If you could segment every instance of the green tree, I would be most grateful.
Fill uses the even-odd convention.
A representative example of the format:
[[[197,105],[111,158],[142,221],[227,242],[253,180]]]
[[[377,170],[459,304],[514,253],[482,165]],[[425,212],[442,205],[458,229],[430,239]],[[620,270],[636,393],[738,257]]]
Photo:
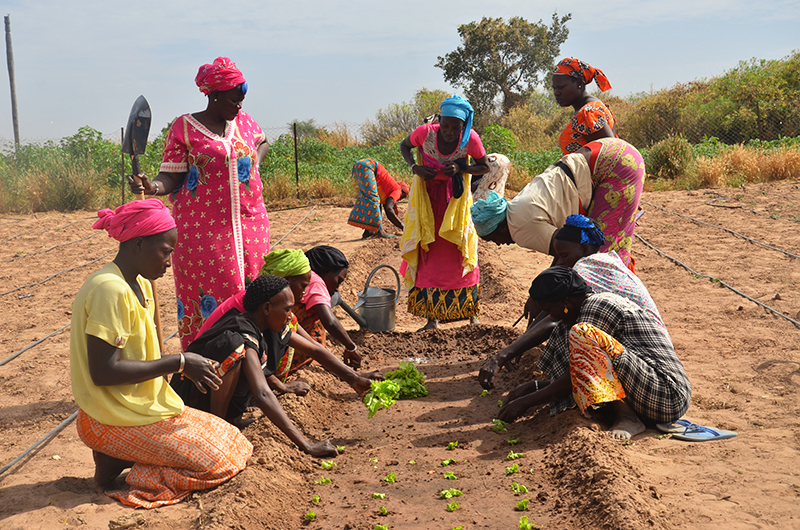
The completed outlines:
[[[430,90],[425,87],[416,92],[412,101],[398,104],[392,104],[385,108],[377,111],[374,120],[367,119],[362,129],[362,134],[366,143],[371,146],[376,146],[388,141],[400,141],[422,123],[424,118],[439,112],[439,106],[442,100],[450,96],[448,92],[441,90]]]
[[[494,109],[497,95],[502,95],[502,107],[504,115],[517,104],[522,102],[535,85],[548,79],[562,43],[567,39],[569,31],[565,24],[571,19],[571,13],[559,18],[556,11],[549,26],[542,22],[532,23],[520,17],[513,17],[506,22],[501,18],[484,18],[480,21],[459,26],[458,31],[462,44],[454,51],[438,59],[435,66],[443,70],[445,80],[453,85],[463,87],[468,98],[477,111],[486,111]]]
[[[317,125],[314,118],[306,120],[297,120],[287,123],[287,129],[291,132],[295,123],[297,126],[297,134],[298,138],[310,138],[319,136],[321,132],[325,132],[324,128]]]

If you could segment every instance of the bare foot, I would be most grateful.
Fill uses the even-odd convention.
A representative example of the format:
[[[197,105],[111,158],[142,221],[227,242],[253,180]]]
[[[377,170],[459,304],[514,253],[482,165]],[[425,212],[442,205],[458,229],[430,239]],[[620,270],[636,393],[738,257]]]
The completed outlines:
[[[255,417],[246,419],[241,416],[239,416],[228,421],[231,422],[230,423],[241,430],[244,430],[248,426],[256,421]]]
[[[439,328],[439,324],[438,320],[434,319],[429,319],[425,326],[424,326],[416,331],[418,332],[428,330],[437,329]]]
[[[612,439],[623,441],[628,440],[632,437],[645,431],[646,427],[631,408],[623,401],[615,401],[609,405],[615,417],[610,432]]]
[[[115,479],[126,469],[132,466],[133,462],[126,461],[112,457],[98,451],[93,451],[93,457],[95,464],[95,473],[93,481],[94,488],[97,493],[102,493],[112,488]]]

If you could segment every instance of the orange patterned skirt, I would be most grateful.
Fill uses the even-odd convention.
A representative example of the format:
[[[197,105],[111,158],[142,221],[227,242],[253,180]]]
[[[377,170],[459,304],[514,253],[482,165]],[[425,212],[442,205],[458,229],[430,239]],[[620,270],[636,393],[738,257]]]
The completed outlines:
[[[118,459],[135,462],[126,478],[131,489],[105,492],[108,496],[132,507],[152,508],[178,503],[194,491],[215,487],[227,481],[245,468],[253,449],[251,444],[238,429],[221,418],[186,406],[182,414],[145,426],[111,426],[100,423],[81,410],[77,419],[78,434],[85,444],[92,449]]]
[[[588,323],[580,323],[572,327],[569,333],[570,367],[570,373],[574,398],[580,410],[584,413],[589,407],[624,399],[626,394],[612,364],[612,359],[620,355],[624,348],[617,340],[603,331]]]

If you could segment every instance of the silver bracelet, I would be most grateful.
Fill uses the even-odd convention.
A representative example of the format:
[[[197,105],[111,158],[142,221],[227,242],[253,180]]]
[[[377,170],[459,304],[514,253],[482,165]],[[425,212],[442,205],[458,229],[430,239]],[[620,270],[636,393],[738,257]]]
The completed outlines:
[[[356,345],[354,345],[354,348],[352,350],[345,348],[345,351],[348,352],[356,352],[358,350],[358,346]]]
[[[180,365],[179,369],[177,373],[183,373],[185,365],[185,358],[183,353],[181,351],[180,356]]]
[[[537,380],[534,381],[535,385],[535,391],[539,392],[539,387],[538,382]]]
[[[159,187],[157,182],[153,181],[154,192],[153,195],[156,196],[159,194]]]

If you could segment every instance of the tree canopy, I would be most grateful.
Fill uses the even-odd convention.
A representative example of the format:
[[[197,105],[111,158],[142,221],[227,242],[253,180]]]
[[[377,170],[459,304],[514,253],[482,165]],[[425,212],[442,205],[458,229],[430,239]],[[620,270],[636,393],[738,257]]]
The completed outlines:
[[[561,45],[567,39],[569,31],[565,24],[571,19],[571,13],[559,18],[556,11],[549,26],[542,22],[531,23],[520,17],[513,17],[506,22],[503,18],[484,18],[480,21],[458,26],[458,32],[463,43],[454,51],[438,59],[435,66],[442,69],[447,82],[464,88],[466,96],[476,110],[485,111],[494,108],[497,96],[502,94],[502,108],[504,114],[523,100],[536,84],[549,78]]]

